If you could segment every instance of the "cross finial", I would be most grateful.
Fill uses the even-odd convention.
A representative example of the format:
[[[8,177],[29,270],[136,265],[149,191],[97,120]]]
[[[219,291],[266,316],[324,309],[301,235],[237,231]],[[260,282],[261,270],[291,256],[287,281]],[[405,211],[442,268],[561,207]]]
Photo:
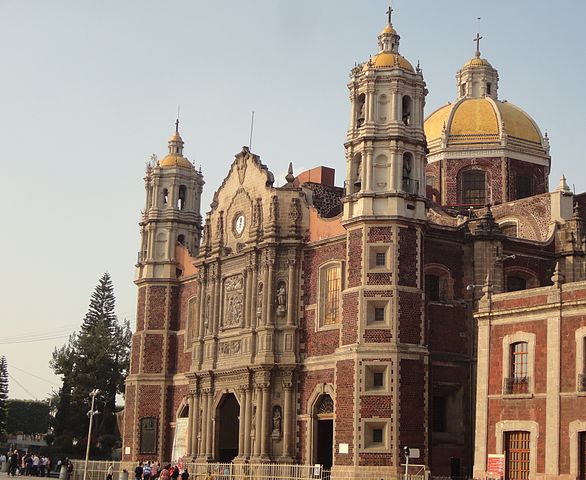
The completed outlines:
[[[389,3],[389,6],[386,12],[388,17],[388,25],[391,26],[392,26],[392,12],[394,11],[392,7],[391,0]]]
[[[179,118],[177,118],[175,124],[175,131],[178,135],[179,131],[178,131],[179,129]]]
[[[484,38],[478,33],[477,34],[474,40],[475,41],[477,45],[476,52],[476,57],[479,58],[480,58],[480,40]]]

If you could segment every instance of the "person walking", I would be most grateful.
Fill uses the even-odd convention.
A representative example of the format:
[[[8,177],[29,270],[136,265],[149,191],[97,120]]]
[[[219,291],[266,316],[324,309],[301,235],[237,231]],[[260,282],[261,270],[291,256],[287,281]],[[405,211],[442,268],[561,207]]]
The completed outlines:
[[[113,466],[111,462],[108,466],[107,471],[106,480],[112,480],[113,478]]]
[[[8,474],[14,476],[16,475],[16,472],[18,468],[19,460],[19,454],[17,449],[15,449],[12,453],[10,457],[9,464],[9,470]]]
[[[141,462],[140,461],[134,471],[136,480],[142,480],[143,470],[143,463]]]

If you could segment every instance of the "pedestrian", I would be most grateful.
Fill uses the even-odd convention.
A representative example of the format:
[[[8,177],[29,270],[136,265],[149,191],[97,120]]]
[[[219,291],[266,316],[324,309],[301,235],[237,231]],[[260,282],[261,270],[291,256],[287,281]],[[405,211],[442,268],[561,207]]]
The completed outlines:
[[[69,480],[71,479],[73,475],[73,471],[74,467],[72,462],[67,458],[66,457],[67,473],[67,479]]]
[[[170,476],[169,467],[170,469],[170,464],[168,464],[164,466],[164,467],[161,471],[159,476],[159,480],[169,480]]]
[[[177,480],[179,476],[179,469],[178,465],[175,465],[172,472],[171,477],[173,480]]]
[[[113,478],[113,467],[112,463],[110,463],[107,470],[106,480],[112,480]]]
[[[188,470],[186,465],[185,467],[181,474],[181,480],[188,480],[190,475],[189,476]]]
[[[11,455],[9,461],[9,470],[8,475],[12,474],[13,478],[16,475],[18,467],[19,461],[19,454],[17,449],[14,449],[14,450]]]
[[[140,461],[134,471],[136,480],[142,480],[143,468],[143,463],[141,462]]]
[[[151,465],[151,478],[153,479],[157,479],[159,474],[160,469],[160,465],[158,461],[153,461]]]
[[[150,480],[152,470],[151,468],[150,461],[148,461],[144,464],[143,469],[143,480]]]

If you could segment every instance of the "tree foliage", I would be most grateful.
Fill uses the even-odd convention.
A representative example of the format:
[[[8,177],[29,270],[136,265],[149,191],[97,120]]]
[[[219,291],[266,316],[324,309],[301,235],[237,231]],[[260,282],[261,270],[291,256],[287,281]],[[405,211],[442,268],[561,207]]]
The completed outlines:
[[[88,311],[84,318],[79,331],[71,336],[67,344],[54,351],[50,365],[61,378],[63,383],[60,390],[55,425],[55,436],[72,436],[78,438],[86,438],[88,429],[89,393],[96,388],[100,390],[94,408],[101,412],[94,419],[93,441],[99,440],[101,436],[118,435],[114,413],[116,395],[124,392],[124,383],[129,367],[130,339],[131,333],[128,321],[119,323],[115,314],[115,298],[110,275],[106,272],[100,279],[91,297]]]
[[[7,430],[7,406],[9,386],[8,381],[8,373],[7,364],[5,356],[0,357],[0,441],[6,436]]]
[[[7,429],[8,433],[41,434],[47,433],[49,425],[49,406],[47,402],[26,400],[7,400]]]

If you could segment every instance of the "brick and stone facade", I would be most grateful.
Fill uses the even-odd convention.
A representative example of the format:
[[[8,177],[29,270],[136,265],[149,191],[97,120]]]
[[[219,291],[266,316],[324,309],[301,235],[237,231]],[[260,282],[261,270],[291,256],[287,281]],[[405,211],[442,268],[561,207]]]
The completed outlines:
[[[351,123],[347,134],[345,188],[335,187],[333,170],[321,167],[294,176],[291,166],[284,185],[276,188],[272,172],[246,146],[236,155],[203,223],[199,207],[204,178],[182,154],[183,142],[177,130],[169,142],[170,155],[148,168],[145,180],[147,201],[141,224],[142,241],[137,270],[137,327],[132,339],[131,366],[127,382],[123,442],[123,460],[177,460],[323,464],[335,478],[399,477],[406,447],[420,450],[420,456],[410,461],[443,476],[485,475],[487,454],[502,453],[507,431],[525,429],[531,434],[531,473],[553,477],[577,478],[578,440],[585,431],[583,394],[586,323],[585,249],[582,213],[573,207],[586,201],[570,192],[563,180],[555,192],[547,193],[549,167],[548,144],[536,130],[526,145],[517,130],[499,131],[486,149],[467,145],[468,137],[434,139],[427,154],[423,111],[426,89],[422,73],[398,53],[399,36],[390,23],[379,36],[379,53],[351,72]],[[469,169],[485,171],[492,205],[461,209],[461,174]],[[517,394],[502,392],[510,383],[509,345],[525,341],[530,348],[528,391]],[[499,75],[479,58],[482,77],[469,64],[460,74],[463,98],[472,98]],[[490,104],[500,112],[516,115],[509,105]],[[533,188],[533,194],[522,199],[516,186]],[[496,103],[496,82],[487,101]],[[531,177],[530,183],[516,182],[517,176]]]

